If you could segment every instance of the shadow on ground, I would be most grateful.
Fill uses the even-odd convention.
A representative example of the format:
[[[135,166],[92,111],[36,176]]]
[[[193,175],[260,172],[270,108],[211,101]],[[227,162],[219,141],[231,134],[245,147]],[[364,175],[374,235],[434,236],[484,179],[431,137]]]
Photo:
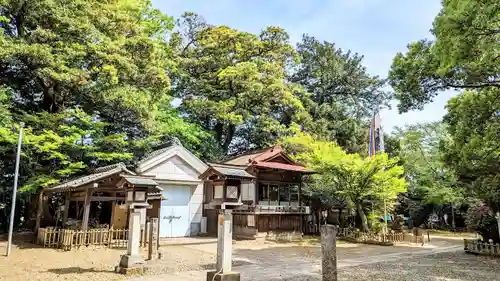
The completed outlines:
[[[232,263],[232,267],[236,267],[241,266],[253,264],[254,263],[243,260],[233,260]],[[214,270],[216,267],[216,263],[208,263],[210,264],[205,264],[201,265],[201,268],[204,270]]]
[[[91,273],[101,272],[104,272],[113,273],[113,271],[107,270],[99,270],[91,268],[71,267],[67,267],[69,268],[58,268],[48,269],[47,271],[51,273],[60,274],[58,275],[71,274]]]

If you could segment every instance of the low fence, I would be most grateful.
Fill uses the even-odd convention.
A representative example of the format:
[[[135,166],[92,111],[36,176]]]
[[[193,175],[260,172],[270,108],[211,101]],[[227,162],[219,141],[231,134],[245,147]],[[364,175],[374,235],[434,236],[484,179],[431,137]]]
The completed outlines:
[[[482,240],[472,239],[464,239],[464,249],[466,253],[494,256],[500,256],[500,244],[496,244],[480,241]]]
[[[362,232],[358,230],[350,228],[339,228],[337,232],[337,237],[342,238],[349,238],[361,243],[370,242],[379,242],[402,243],[412,243],[424,245],[425,239],[423,235],[415,235],[411,233],[405,232],[382,234],[377,234],[366,232]]]
[[[75,247],[88,246],[103,246],[111,248],[126,248],[128,241],[128,229],[91,229],[86,231],[66,229],[40,228],[36,240],[37,244],[50,248],[59,248],[65,250],[70,250]]]

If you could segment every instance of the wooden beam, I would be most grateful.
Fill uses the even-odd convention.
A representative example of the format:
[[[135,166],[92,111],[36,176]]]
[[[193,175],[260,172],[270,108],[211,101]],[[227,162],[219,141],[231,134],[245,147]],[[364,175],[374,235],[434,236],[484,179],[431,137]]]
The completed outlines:
[[[117,196],[119,197],[113,196],[92,196],[91,199],[91,201],[108,201],[125,200],[125,199],[124,195],[123,197]]]
[[[101,192],[126,192],[126,189],[124,188],[115,188],[111,187],[105,188],[107,187],[103,188],[99,187],[96,191]]]
[[[91,196],[90,199],[91,203],[93,201],[125,201],[125,196]],[[74,197],[70,199],[73,201],[85,201],[86,199],[86,197]]]
[[[62,226],[64,227],[65,224],[68,218],[70,203],[70,193],[66,193],[65,196],[64,212],[63,215]]]
[[[89,188],[87,191],[84,203],[84,210],[81,228],[84,232],[85,231],[88,229],[88,226],[90,211],[91,195],[93,191],[94,190]]]

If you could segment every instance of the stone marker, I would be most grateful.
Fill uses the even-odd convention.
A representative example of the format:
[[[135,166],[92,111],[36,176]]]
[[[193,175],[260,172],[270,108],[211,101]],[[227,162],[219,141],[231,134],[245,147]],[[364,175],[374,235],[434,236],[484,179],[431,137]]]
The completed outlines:
[[[240,274],[236,272],[232,272],[232,214],[231,210],[223,209],[219,215],[218,220],[218,230],[217,253],[217,257],[216,270],[207,272],[207,281],[240,281]]]
[[[336,245],[336,241],[337,227],[332,225],[322,225],[321,228],[321,237],[322,259],[322,281],[337,281],[337,264]]]
[[[135,210],[130,213],[129,222],[128,237],[127,254],[121,256],[120,263],[115,270],[120,273],[124,273],[127,274],[127,269],[136,267],[144,263],[144,261],[140,255],[139,251],[140,249],[140,212],[136,212]]]
[[[151,218],[150,220],[149,227],[150,225],[149,233],[148,254],[148,259],[150,260],[154,260],[158,259],[158,230],[158,218]]]

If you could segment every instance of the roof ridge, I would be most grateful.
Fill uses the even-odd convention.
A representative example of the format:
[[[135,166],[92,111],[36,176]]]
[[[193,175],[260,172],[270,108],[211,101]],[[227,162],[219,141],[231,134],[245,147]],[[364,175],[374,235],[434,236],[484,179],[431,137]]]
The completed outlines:
[[[232,167],[237,168],[246,168],[249,166],[247,165],[238,165],[234,164],[218,163],[211,162],[207,163],[208,166],[212,166],[227,167],[234,168]]]
[[[126,169],[126,167],[124,163],[123,162],[119,162],[117,163],[116,163],[100,167],[95,168],[90,171],[92,173],[90,174],[95,174],[104,172],[119,168],[123,168]]]

